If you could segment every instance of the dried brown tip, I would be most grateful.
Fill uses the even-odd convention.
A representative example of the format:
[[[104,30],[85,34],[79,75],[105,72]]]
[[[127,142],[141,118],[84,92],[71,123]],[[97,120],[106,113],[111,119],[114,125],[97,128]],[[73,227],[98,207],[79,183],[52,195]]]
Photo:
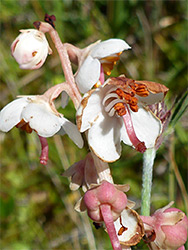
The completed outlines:
[[[32,24],[36,27],[35,28],[39,30],[41,23],[40,21],[36,21]]]
[[[56,17],[53,15],[49,16],[51,15],[45,14],[45,16],[44,21],[48,23],[54,28],[55,28],[55,23],[54,22],[56,21]]]

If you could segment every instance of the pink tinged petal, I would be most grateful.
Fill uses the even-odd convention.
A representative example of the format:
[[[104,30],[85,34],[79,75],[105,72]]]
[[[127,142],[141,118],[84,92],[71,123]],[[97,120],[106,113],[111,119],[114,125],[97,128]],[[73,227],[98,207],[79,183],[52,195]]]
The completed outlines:
[[[31,102],[23,111],[21,115],[24,120],[29,123],[30,127],[37,132],[39,136],[46,137],[50,137],[57,133],[60,130],[62,122],[61,117],[60,117],[53,113],[48,103],[42,101]]]
[[[175,208],[170,208],[166,210],[165,210],[163,214],[163,221],[161,227],[162,231],[164,232],[166,237],[165,241],[165,245],[169,247],[170,249],[173,245],[174,248],[177,248],[181,246],[186,243],[187,239],[188,219],[186,215],[180,210]],[[170,222],[170,218],[171,216],[171,220]]]
[[[77,84],[79,89],[82,93],[86,93],[88,91],[98,82],[100,75],[100,63],[98,59],[94,59],[90,56],[88,56],[78,70],[75,76],[75,80]]]
[[[103,181],[102,184],[95,184],[91,185],[92,189],[88,190],[84,196],[84,201],[88,211],[88,214],[92,220],[99,222],[103,221],[103,217],[101,217],[100,209],[100,205],[103,204],[107,204],[111,206],[111,211],[113,218],[113,220],[116,220],[126,206],[127,202],[127,198],[125,194],[114,187],[114,185],[106,181]]]
[[[41,151],[40,162],[41,164],[46,165],[48,161],[48,151],[49,151],[47,139],[43,137],[39,136],[40,141],[41,145]]]
[[[65,118],[63,116],[61,119],[61,126],[62,126],[60,131],[57,133],[60,134],[63,132],[63,135],[65,130],[65,132],[74,143],[80,148],[84,147],[83,146],[83,140],[81,135],[79,131],[78,130],[77,126]]]
[[[138,244],[138,243],[142,238],[144,234],[144,229],[143,224],[140,218],[136,212],[136,211],[133,210],[126,207],[121,214],[121,215],[114,223],[118,238],[121,244],[127,246],[132,246]]]
[[[83,132],[90,128],[97,119],[102,109],[101,102],[101,93],[98,88],[94,91],[91,91],[85,94],[80,105],[80,106],[77,111],[77,125],[80,132]]]
[[[96,166],[95,168],[96,163],[95,163],[91,154],[90,152],[87,156],[85,164],[84,179],[85,177],[85,184],[88,190],[89,189],[90,189],[92,184],[93,184],[97,183],[96,184],[100,182],[99,179],[96,169]]]
[[[0,130],[4,132],[8,132],[10,130],[20,122],[22,118],[21,115],[22,111],[28,104],[27,97],[24,97],[17,99],[13,101],[7,105],[1,110],[0,115]]]
[[[151,216],[146,216],[140,215],[140,217],[144,223],[151,226],[155,224],[154,223],[155,219]]]
[[[121,52],[125,50],[131,49],[131,47],[124,41],[120,39],[109,39],[107,40],[102,42],[97,44],[97,45],[92,48],[90,55],[94,58],[100,59],[111,55],[117,53]]]
[[[162,221],[161,225],[163,226],[168,225],[166,226],[175,225],[179,222],[182,221],[182,220],[185,216],[185,214],[181,211],[172,211],[168,212],[164,212],[163,215]]]
[[[181,247],[176,250],[185,250],[185,248],[186,247],[182,246]]]
[[[85,163],[86,159],[80,161],[75,163],[70,167],[62,174],[64,175],[62,176],[71,177],[71,182],[69,186],[72,191],[74,191],[78,189],[82,186],[84,177],[84,173]]]
[[[111,211],[111,206],[106,204],[102,204],[101,206],[100,204],[100,210],[106,227],[108,234],[110,238],[113,249],[114,250],[122,250],[120,243],[118,239],[114,225],[113,217]]]
[[[120,134],[119,132],[121,125],[118,119],[109,117],[108,115],[104,113],[104,114],[100,113],[97,119],[88,132],[88,141],[89,145],[96,155],[102,160],[108,162],[112,162],[117,160],[120,156],[121,151],[120,138]]]

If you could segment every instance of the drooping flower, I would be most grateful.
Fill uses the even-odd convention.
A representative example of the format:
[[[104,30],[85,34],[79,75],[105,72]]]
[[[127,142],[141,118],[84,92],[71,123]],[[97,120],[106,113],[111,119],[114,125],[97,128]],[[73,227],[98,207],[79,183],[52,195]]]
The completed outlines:
[[[37,69],[41,67],[42,66],[46,59],[47,55],[52,53],[52,51],[49,46],[48,42],[43,32],[33,29],[28,29],[24,30],[20,30],[21,34],[14,40],[11,46],[11,51],[13,56],[18,63],[21,69]]]
[[[91,153],[88,153],[84,160],[79,160],[81,161],[75,163],[70,167],[63,173],[63,176],[70,177],[71,177],[70,188],[70,189],[74,191],[81,187],[82,187],[83,191],[85,192],[89,189],[91,184],[95,184],[99,183],[99,179],[95,166],[93,158]]]
[[[72,123],[68,120],[61,114],[53,110],[49,103],[44,100],[42,96],[24,96],[17,99],[13,101],[3,108],[0,113],[0,131],[7,132],[16,126],[16,127],[26,131],[26,132],[31,133],[33,130],[37,132],[37,134],[43,137],[50,137],[56,134],[63,134],[67,133],[72,140],[80,147],[82,147],[82,140],[80,134],[77,129],[76,125]]]
[[[116,78],[113,77],[108,79],[101,87],[90,91],[84,95],[80,106],[77,112],[77,124],[81,133],[87,131],[88,142],[90,147],[98,157],[104,161],[112,162],[120,158],[121,148],[120,142],[122,141],[126,144],[134,147],[137,151],[144,152],[148,148],[154,147],[156,141],[162,130],[162,123],[151,111],[147,106],[158,102],[162,101],[168,90],[164,85],[157,83],[146,81],[138,81],[126,78],[124,75]]]
[[[94,184],[95,186],[101,183],[102,180],[105,180],[111,183],[113,183],[113,181],[108,163],[106,162],[101,161],[93,152],[89,152],[85,158],[86,159],[80,160],[81,161],[75,163],[66,170],[63,174],[63,176],[70,177],[71,177],[70,188],[70,189],[74,191],[81,187],[82,187],[83,191],[85,192],[91,188],[92,188]],[[128,187],[126,186],[128,185],[118,185],[119,190],[121,187],[123,190]]]
[[[132,202],[128,200],[124,192],[127,192],[129,189],[129,185],[117,185],[110,183],[106,181],[102,181],[102,183],[92,185],[90,189],[85,193],[83,198],[79,201],[76,207],[76,211],[83,211],[87,210],[88,215],[95,223],[99,224],[104,221],[106,229],[109,235],[113,249],[116,250],[126,249],[131,246],[137,244],[141,239],[144,233],[143,228],[143,224],[137,213],[127,206],[132,206]]]
[[[145,240],[150,246],[152,250],[160,250],[164,249],[167,250],[171,250],[184,249],[183,245],[184,245],[187,240],[188,220],[187,216],[180,210],[176,208],[170,208],[170,206],[174,203],[172,202],[166,206],[162,208],[157,210],[152,216],[141,216],[141,218],[144,224],[145,232]]]
[[[66,133],[74,142],[80,149],[83,145],[83,141],[81,136],[77,128],[77,126],[68,120],[60,113],[56,109],[53,101],[59,94],[59,88],[61,88],[57,85],[50,89],[42,95],[24,96],[17,99],[13,101],[4,107],[0,112],[0,131],[7,132],[14,127],[16,127],[26,131],[26,132],[30,133],[34,131],[38,134],[41,142],[42,149],[42,153],[45,153],[46,156],[43,157],[44,161],[47,156],[45,152],[48,152],[45,141],[40,139],[50,137],[56,134],[64,135]]]
[[[79,90],[83,93],[85,93],[91,89],[94,85],[98,83],[98,81],[104,82],[104,74],[109,75],[110,75],[113,68],[113,67],[119,59],[122,52],[122,51],[127,50],[131,48],[126,42],[120,39],[111,39],[104,41],[100,42],[100,41],[93,44],[84,49],[82,54],[81,52],[81,56],[78,61],[79,61],[79,65],[78,70],[75,75],[75,80],[78,86]]]

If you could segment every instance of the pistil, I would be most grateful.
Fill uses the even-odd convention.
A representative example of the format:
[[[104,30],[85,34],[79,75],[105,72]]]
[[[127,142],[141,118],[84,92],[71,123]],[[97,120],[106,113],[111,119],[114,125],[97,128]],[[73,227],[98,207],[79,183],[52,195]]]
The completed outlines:
[[[113,249],[114,250],[122,250],[122,248],[120,244],[119,240],[117,236],[115,228],[112,214],[111,210],[111,206],[107,204],[101,204],[100,206],[100,210],[103,218],[104,220],[105,225],[110,238]]]
[[[138,139],[134,130],[134,129],[130,113],[129,109],[126,106],[126,111],[127,111],[125,115],[121,116],[123,117],[123,119],[129,138],[136,150],[142,153],[144,153],[146,150],[147,149],[144,142],[142,142]]]
[[[48,151],[49,151],[47,139],[38,135],[41,145],[41,150],[40,163],[44,165],[46,165],[48,160]]]

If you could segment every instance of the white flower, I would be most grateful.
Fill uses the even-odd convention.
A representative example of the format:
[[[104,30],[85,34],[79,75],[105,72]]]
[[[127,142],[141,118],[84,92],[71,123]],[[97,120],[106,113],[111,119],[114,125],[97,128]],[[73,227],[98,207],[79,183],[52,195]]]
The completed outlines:
[[[0,130],[4,132],[8,132],[10,130],[15,126],[24,130],[30,134],[33,130],[40,136],[45,137],[50,137],[56,134],[64,135],[66,133],[74,142],[80,149],[83,145],[83,141],[81,136],[75,124],[71,123],[70,121],[63,117],[63,115],[58,112],[55,108],[53,104],[47,101],[45,95],[41,96],[24,96],[17,99],[13,101],[7,105],[1,110],[0,115]]]
[[[77,84],[79,89],[82,93],[86,93],[88,91],[99,81],[101,73],[101,71],[108,75],[110,75],[111,71],[112,70],[114,65],[119,59],[122,52],[122,51],[127,50],[131,48],[126,42],[120,39],[111,39],[101,42],[100,41],[96,43],[91,45],[84,50],[83,49],[83,54],[80,59],[79,62],[79,66],[78,70],[75,75],[75,80]]]
[[[143,224],[139,216],[135,210],[131,209],[127,206],[123,211],[120,216],[114,223],[115,228],[117,233],[118,238],[122,247],[122,249],[129,249],[130,246],[133,246],[139,243],[142,238],[144,234],[144,229]]]
[[[108,79],[105,84],[98,88],[90,91],[84,95],[80,106],[77,112],[77,124],[80,132],[88,131],[87,135],[89,146],[100,159],[107,162],[112,162],[120,158],[121,148],[120,142],[122,141],[126,144],[132,146],[138,151],[143,152],[148,148],[154,147],[157,138],[160,134],[162,129],[161,122],[145,105],[147,105],[161,101],[168,90],[165,86],[157,83],[144,81],[142,82],[129,79],[124,76],[120,76],[120,77]]]
[[[43,32],[33,29],[27,29],[25,30],[20,30],[21,34],[14,40],[11,46],[11,51],[13,56],[18,63],[21,69],[37,69],[41,67],[45,61],[48,54],[51,54],[52,52],[50,48],[46,38]]]

